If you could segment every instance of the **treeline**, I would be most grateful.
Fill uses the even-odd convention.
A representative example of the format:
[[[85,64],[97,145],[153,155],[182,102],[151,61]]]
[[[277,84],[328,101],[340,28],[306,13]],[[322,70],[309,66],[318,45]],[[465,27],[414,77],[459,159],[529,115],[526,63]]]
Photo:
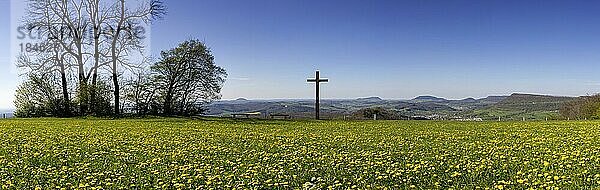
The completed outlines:
[[[567,102],[562,105],[560,109],[560,114],[563,119],[579,120],[590,119],[600,119],[600,94],[596,94],[598,95],[586,96],[580,97],[572,101]]]
[[[396,111],[381,107],[371,107],[369,108],[364,108],[357,111],[353,113],[351,117],[354,119],[364,120],[368,120],[375,119],[375,117],[379,120],[407,120],[410,118],[409,117],[398,114]]]
[[[34,48],[27,48],[19,57],[17,64],[26,78],[17,89],[15,103],[16,108],[15,117],[44,117],[49,116],[64,117],[92,115],[97,116],[119,116],[123,114],[190,115],[201,113],[203,104],[218,98],[226,76],[225,70],[217,66],[209,48],[203,43],[197,40],[189,40],[170,50],[161,52],[160,59],[154,63],[150,57],[145,56],[146,47],[143,27],[166,15],[166,9],[161,1],[154,0],[144,3],[134,3],[124,0],[113,1],[85,0],[62,1],[58,0],[29,0],[27,5],[28,13],[23,25],[27,32],[38,34],[42,37]]]

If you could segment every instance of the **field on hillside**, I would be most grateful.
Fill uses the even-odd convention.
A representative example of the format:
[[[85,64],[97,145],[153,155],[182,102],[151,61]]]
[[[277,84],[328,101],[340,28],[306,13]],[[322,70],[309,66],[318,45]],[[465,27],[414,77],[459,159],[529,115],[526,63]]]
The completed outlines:
[[[575,189],[600,187],[600,122],[486,122],[476,123],[420,121],[364,121],[360,122],[316,121],[195,120],[173,119],[128,120],[22,119],[24,120],[0,120],[0,184],[2,189],[28,189],[38,187],[45,189],[78,188],[95,189],[136,188],[140,189],[157,188],[227,189],[232,188],[335,188],[348,187],[353,189],[402,188],[482,188],[509,189],[558,187]]]

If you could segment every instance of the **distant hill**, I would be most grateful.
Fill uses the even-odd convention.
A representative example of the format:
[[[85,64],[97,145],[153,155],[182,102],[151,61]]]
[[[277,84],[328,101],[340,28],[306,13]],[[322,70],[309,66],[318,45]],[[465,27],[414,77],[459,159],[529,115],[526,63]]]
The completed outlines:
[[[520,110],[529,111],[555,111],[560,109],[561,104],[575,99],[575,97],[566,97],[543,95],[529,94],[525,94],[515,93],[506,98],[493,106],[494,108],[502,110],[512,110],[516,111]]]
[[[558,117],[558,111],[563,103],[576,99],[573,97],[567,97],[543,95],[515,93],[507,97],[489,97],[486,99],[480,99],[480,101],[496,101],[501,99],[502,100],[485,108],[478,109],[474,109],[465,113],[466,116],[473,117],[477,117],[490,120],[498,119],[499,118],[503,120],[520,120],[524,118],[528,120],[539,120],[550,119]]]
[[[414,102],[442,102],[447,101],[446,99],[433,96],[419,96],[411,100]]]
[[[379,97],[368,97],[366,98],[361,98],[355,99],[358,101],[380,101],[384,100]]]
[[[370,97],[354,99],[331,99],[321,100],[321,112],[324,117],[329,118],[341,118],[352,114],[359,110],[367,108],[380,107],[394,111],[403,116],[437,119],[464,118],[482,118],[488,120],[494,120],[499,117],[511,120],[519,120],[524,117],[527,119],[536,119],[551,118],[558,115],[558,110],[562,103],[573,100],[573,97],[560,97],[543,95],[527,94],[513,94],[509,96],[490,96],[478,99],[472,98],[468,98],[456,100],[450,100],[433,96],[419,96],[410,100],[388,100],[377,97]],[[226,116],[235,113],[260,112],[264,115],[275,114],[287,114],[297,118],[309,118],[313,117],[314,107],[314,100],[298,99],[268,100],[249,100],[242,98],[235,100],[227,100],[214,102],[207,106],[208,111],[207,115]]]
[[[439,101],[435,103],[449,105],[455,109],[464,111],[480,109],[485,108],[489,106],[497,103],[503,100],[508,96],[501,96],[493,97],[492,96],[488,97],[479,99],[471,98],[467,98],[459,100],[448,100],[444,102]]]
[[[438,116],[454,115],[463,111],[484,107],[489,105],[489,103],[480,104],[478,100],[470,98],[462,100],[448,100],[431,96],[421,96],[417,101],[407,100],[386,100],[379,97],[370,97],[354,99],[321,100],[321,113],[332,118],[342,118],[364,108],[380,107],[392,110],[403,116]],[[207,115],[213,115],[226,116],[235,113],[260,112],[265,115],[272,114],[288,114],[297,118],[312,117],[314,109],[314,100],[251,100],[240,99],[236,100],[227,100],[214,102],[207,106],[208,111]]]
[[[479,100],[480,102],[484,102],[497,103],[502,101],[506,99],[507,98],[509,97],[507,96],[488,96],[488,97],[480,99]]]
[[[466,102],[476,102],[477,100],[473,98],[464,98],[466,99],[462,99],[461,101]]]

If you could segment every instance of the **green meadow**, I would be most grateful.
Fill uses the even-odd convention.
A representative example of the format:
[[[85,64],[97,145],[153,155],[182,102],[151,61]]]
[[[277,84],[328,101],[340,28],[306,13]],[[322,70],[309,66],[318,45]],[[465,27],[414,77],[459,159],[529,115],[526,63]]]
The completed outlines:
[[[574,122],[454,122],[432,121],[294,121],[238,120],[201,118],[197,119],[126,119],[122,120],[82,119],[13,119],[0,121],[0,184],[2,189],[207,189],[343,189],[435,189],[439,188],[486,189],[569,188],[567,189],[600,188],[600,121]]]

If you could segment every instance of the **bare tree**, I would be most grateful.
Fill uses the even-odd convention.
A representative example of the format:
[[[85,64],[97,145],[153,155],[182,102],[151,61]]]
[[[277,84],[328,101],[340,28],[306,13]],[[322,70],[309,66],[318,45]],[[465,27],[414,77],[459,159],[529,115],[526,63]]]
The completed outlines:
[[[93,47],[92,49],[93,57],[93,66],[89,71],[88,78],[90,74],[91,75],[90,96],[90,112],[93,112],[95,109],[97,89],[98,71],[99,68],[108,64],[108,62],[103,62],[102,58],[106,57],[107,53],[103,40],[102,35],[104,34],[102,28],[103,24],[106,24],[108,17],[109,12],[105,5],[101,4],[100,0],[87,0],[86,10],[88,18],[89,18],[91,27],[91,32],[90,32],[92,36],[89,40]]]
[[[28,13],[29,19],[26,23],[30,32],[38,32],[44,37],[38,45],[40,45],[29,53],[25,52],[21,54],[16,64],[19,67],[29,69],[29,72],[44,76],[48,74],[53,74],[53,72],[59,72],[61,81],[60,82],[62,90],[62,103],[63,113],[60,115],[67,116],[71,116],[70,100],[67,81],[67,71],[70,66],[68,63],[70,57],[68,57],[68,52],[63,52],[61,47],[66,47],[60,42],[66,42],[68,39],[70,34],[64,32],[65,29],[57,15],[52,14],[50,8],[46,6],[48,2],[42,1],[30,1],[30,9]]]
[[[120,96],[119,73],[119,66],[122,65],[135,68],[137,66],[128,62],[126,58],[131,51],[140,50],[143,48],[136,30],[137,26],[141,23],[149,23],[154,19],[159,18],[167,12],[160,0],[152,0],[149,4],[145,4],[139,7],[135,10],[128,9],[125,4],[125,0],[120,0],[117,4],[112,15],[109,20],[111,21],[110,44],[109,48],[110,52],[111,63],[110,65],[114,90],[114,107],[115,115],[119,115],[121,110],[120,105]]]
[[[21,54],[17,62],[17,67],[27,69],[29,70],[29,75],[38,75],[42,76],[60,74],[60,83],[62,95],[62,98],[59,102],[61,103],[61,108],[62,112],[58,116],[71,116],[71,107],[68,89],[67,78],[67,66],[65,66],[64,61],[59,50],[51,45],[46,45],[43,49],[34,52],[35,54],[34,56],[30,56],[26,54]],[[50,77],[42,77],[36,79],[55,79]],[[47,47],[53,50],[46,50]]]
[[[145,45],[135,35],[135,29],[142,24],[147,24],[165,14],[166,10],[160,0],[152,0],[134,8],[127,7],[125,0],[113,1],[89,0],[28,0],[29,17],[24,21],[30,30],[36,30],[48,36],[53,36],[52,41],[60,48],[60,52],[54,56],[52,64],[62,69],[62,73],[66,72],[71,65],[77,72],[78,88],[77,95],[80,113],[85,114],[93,109],[97,92],[95,88],[98,78],[99,69],[106,66],[110,67],[111,78],[113,82],[115,114],[119,115],[120,107],[119,68],[123,66],[133,68],[137,64],[131,64],[128,59],[132,51],[141,51]],[[68,100],[68,93],[64,93],[64,98]],[[67,86],[65,75],[63,86]],[[74,63],[65,63],[70,60]],[[92,81],[89,85],[90,77]]]
[[[85,31],[88,26],[88,22],[83,14],[84,1],[56,0],[29,0],[28,7],[29,17],[25,22],[30,30],[34,30],[46,35],[60,48],[63,53],[60,57],[62,64],[66,60],[74,60],[74,65],[78,72],[79,90],[78,96],[80,103],[80,110],[83,114],[87,107],[87,97],[83,95],[87,86],[87,82],[85,74],[85,56],[86,56],[84,40]]]

